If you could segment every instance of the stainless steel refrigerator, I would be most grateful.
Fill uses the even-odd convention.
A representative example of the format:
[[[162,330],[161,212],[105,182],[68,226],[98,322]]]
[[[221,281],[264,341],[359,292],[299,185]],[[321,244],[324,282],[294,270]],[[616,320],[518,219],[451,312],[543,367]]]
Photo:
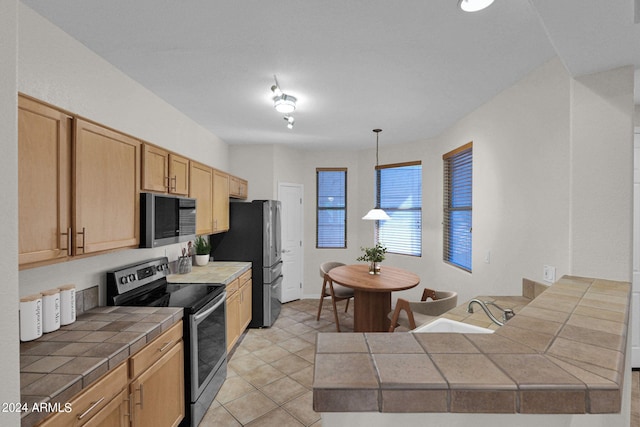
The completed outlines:
[[[281,304],[278,298],[282,281],[281,238],[281,201],[269,200],[255,200],[251,202],[236,202],[230,203],[230,228],[227,232],[211,236],[213,261],[252,261],[252,318],[249,327],[270,327],[279,315]]]

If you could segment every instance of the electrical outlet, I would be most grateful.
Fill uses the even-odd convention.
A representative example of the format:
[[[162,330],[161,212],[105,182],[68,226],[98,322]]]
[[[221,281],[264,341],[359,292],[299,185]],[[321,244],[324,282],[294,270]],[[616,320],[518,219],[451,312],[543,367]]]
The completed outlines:
[[[555,280],[556,270],[554,266],[543,265],[543,281],[551,283],[555,282]]]

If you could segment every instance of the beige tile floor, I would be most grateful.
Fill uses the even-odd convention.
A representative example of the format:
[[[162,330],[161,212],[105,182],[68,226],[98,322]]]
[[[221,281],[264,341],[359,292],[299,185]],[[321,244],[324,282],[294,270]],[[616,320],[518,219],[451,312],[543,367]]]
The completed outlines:
[[[284,427],[295,426],[321,426],[320,415],[312,410],[312,386],[316,336],[319,331],[336,331],[330,299],[326,298],[320,320],[316,321],[318,300],[302,300],[284,304],[280,316],[271,328],[259,329],[248,329],[228,359],[228,377],[199,426],[203,427],[270,426]],[[353,301],[350,301],[348,313],[344,312],[345,302],[338,303],[341,331],[351,332],[353,327]]]
[[[316,335],[320,331],[335,331],[331,301],[326,298],[320,320],[316,321],[318,300],[302,300],[284,304],[279,318],[271,328],[261,329],[248,329],[228,359],[228,377],[199,427],[275,426],[279,427],[300,426],[321,427],[320,415],[312,410],[312,385]],[[640,427],[640,371],[633,371],[632,380],[631,426]],[[341,330],[350,333],[353,327],[353,302],[350,302],[348,312],[344,313],[345,302],[339,302],[338,307]]]

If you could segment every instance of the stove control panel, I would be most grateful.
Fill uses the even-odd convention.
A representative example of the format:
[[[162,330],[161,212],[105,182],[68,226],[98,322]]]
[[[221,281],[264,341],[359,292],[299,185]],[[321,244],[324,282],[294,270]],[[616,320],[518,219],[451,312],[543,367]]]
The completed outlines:
[[[167,256],[125,266],[112,271],[107,272],[107,299],[109,299],[153,282],[160,279],[163,279],[170,274],[168,260]]]

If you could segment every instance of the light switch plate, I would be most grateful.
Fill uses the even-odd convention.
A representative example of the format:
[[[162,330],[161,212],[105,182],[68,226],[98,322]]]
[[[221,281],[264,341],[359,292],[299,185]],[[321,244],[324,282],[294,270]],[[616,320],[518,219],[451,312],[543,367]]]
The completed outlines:
[[[556,270],[554,266],[543,265],[543,281],[551,283],[555,282],[555,280]]]

